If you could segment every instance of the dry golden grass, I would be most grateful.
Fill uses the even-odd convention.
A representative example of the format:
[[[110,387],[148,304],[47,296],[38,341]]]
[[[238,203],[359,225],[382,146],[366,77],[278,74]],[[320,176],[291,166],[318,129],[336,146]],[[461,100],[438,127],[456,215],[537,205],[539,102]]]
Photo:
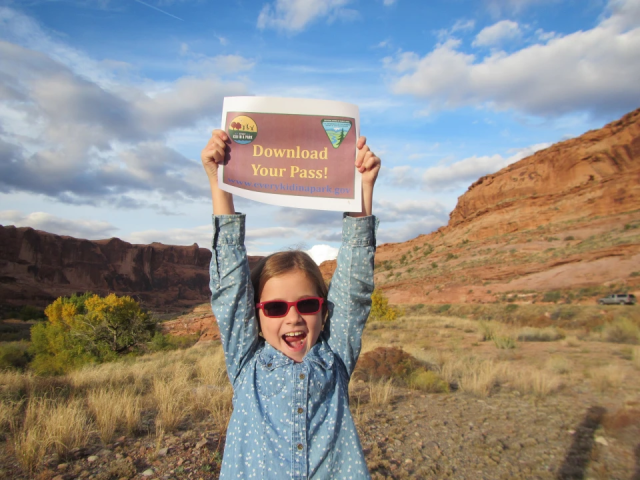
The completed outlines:
[[[632,358],[631,360],[636,369],[640,369],[640,347],[634,347],[632,353]]]
[[[489,395],[497,380],[499,371],[499,367],[491,361],[480,361],[475,368],[472,368],[472,364],[466,363],[459,380],[459,389],[463,392],[469,393],[475,396],[483,398]]]
[[[568,374],[571,370],[571,363],[566,357],[562,356],[555,355],[548,359],[545,365],[546,369],[556,374],[562,374],[560,375]]]
[[[153,395],[157,409],[156,424],[160,424],[165,431],[170,432],[174,431],[185,418],[191,406],[189,402],[189,394],[191,386],[189,384],[189,370],[183,366],[178,365],[173,375],[168,378],[156,377],[153,382]]]
[[[528,366],[522,366],[514,367],[511,365],[503,365],[501,374],[503,381],[506,381],[511,389],[517,391],[522,394],[529,394],[538,397],[544,397],[557,391],[562,385],[561,379],[556,374],[541,370]]]
[[[24,402],[22,401],[0,401],[0,439],[14,428],[21,408]]]
[[[393,383],[393,379],[389,379],[389,380],[381,382],[376,381],[368,382],[369,396],[369,401],[372,405],[377,406],[387,405],[391,400],[393,396],[394,390]]]
[[[617,388],[624,382],[625,374],[620,368],[614,365],[606,365],[595,369],[590,372],[591,381],[596,390],[603,394],[611,389]]]
[[[43,423],[46,436],[47,442],[60,457],[65,457],[72,449],[84,446],[88,441],[90,437],[92,428],[90,418],[86,410],[83,402],[79,400],[68,402],[53,404],[46,413],[46,418],[43,418]]]
[[[142,400],[132,387],[128,388],[102,388],[90,391],[87,396],[89,408],[94,418],[101,439],[105,444],[110,442],[118,428],[122,428],[129,433],[133,433],[139,429],[141,419],[142,407]]]

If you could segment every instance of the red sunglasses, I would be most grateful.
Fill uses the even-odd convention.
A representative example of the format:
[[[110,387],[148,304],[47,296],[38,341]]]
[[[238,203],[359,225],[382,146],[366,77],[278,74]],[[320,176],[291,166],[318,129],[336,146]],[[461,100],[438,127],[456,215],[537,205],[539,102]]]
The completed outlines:
[[[280,318],[287,315],[291,306],[295,306],[298,313],[302,315],[309,315],[318,313],[323,305],[324,299],[320,297],[310,297],[291,302],[280,300],[275,300],[263,302],[256,304],[256,309],[262,309],[266,317],[275,318]]]

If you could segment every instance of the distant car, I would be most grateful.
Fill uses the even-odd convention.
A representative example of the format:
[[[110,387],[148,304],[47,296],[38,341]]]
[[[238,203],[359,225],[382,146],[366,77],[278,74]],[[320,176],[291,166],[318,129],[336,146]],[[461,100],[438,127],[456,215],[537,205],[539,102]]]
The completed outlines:
[[[613,294],[606,297],[599,299],[598,302],[601,305],[611,304],[620,305],[626,304],[631,305],[635,304],[637,300],[636,299],[635,295],[631,294]]]

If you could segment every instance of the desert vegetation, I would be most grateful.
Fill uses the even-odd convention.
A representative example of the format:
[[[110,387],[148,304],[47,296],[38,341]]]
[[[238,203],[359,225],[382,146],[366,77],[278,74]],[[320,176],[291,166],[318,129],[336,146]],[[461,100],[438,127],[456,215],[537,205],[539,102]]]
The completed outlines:
[[[572,436],[590,407],[595,405],[606,410],[592,437],[600,440],[591,450],[586,473],[597,478],[623,478],[635,469],[633,452],[640,428],[637,399],[640,391],[639,307],[614,308],[596,322],[590,314],[540,313],[537,306],[489,305],[493,310],[466,310],[471,306],[451,305],[432,314],[433,306],[395,308],[396,315],[390,319],[383,294],[378,301],[381,314],[370,320],[364,332],[362,353],[350,386],[351,407],[374,478],[433,478],[457,471],[469,476],[501,465],[515,477],[554,478],[570,456]],[[2,462],[0,472],[6,478],[52,478],[62,473],[70,478],[132,478],[138,476],[217,478],[227,425],[230,417],[232,390],[227,379],[220,343],[215,341],[195,347],[151,353],[84,365],[56,376],[38,375],[32,371],[4,370],[0,375],[0,426]],[[528,432],[511,432],[514,414]],[[481,455],[477,464],[467,463],[472,455]]]

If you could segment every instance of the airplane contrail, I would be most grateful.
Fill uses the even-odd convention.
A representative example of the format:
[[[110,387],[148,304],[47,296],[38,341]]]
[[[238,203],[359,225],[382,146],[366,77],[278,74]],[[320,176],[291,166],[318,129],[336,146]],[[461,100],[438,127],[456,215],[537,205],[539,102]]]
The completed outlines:
[[[140,0],[133,0],[137,2],[160,12],[164,14],[179,20],[184,21],[182,18],[178,17],[160,9],[154,6],[144,2]]]

